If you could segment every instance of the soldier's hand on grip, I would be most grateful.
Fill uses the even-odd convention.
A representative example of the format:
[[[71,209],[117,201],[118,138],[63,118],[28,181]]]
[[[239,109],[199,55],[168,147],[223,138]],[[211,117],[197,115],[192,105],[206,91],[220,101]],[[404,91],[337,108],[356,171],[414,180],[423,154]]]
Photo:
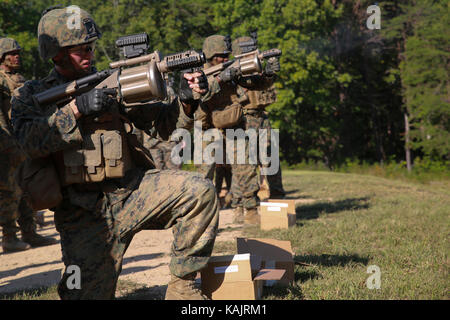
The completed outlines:
[[[279,61],[276,57],[272,57],[268,59],[264,72],[266,75],[271,76],[280,71],[280,65]]]
[[[238,68],[232,67],[230,66],[220,73],[218,76],[222,82],[229,82],[235,80],[239,79],[238,78],[241,74],[240,70]]]
[[[198,107],[200,96],[205,94],[209,91],[207,78],[203,72],[199,71],[200,72],[181,74],[180,84],[179,85],[179,96],[180,100],[185,106],[185,111],[188,115],[192,115]]]
[[[80,113],[84,115],[91,115],[95,113],[106,110],[108,106],[110,106],[113,101],[110,95],[115,95],[116,91],[113,89],[103,89],[95,88],[81,95],[76,97],[76,105]]]
[[[185,103],[192,104],[194,100],[198,100],[198,95],[194,96],[194,92],[201,94],[204,94],[208,92],[208,83],[207,78],[201,70],[200,72],[182,74],[181,76],[179,88],[179,96],[181,101]]]

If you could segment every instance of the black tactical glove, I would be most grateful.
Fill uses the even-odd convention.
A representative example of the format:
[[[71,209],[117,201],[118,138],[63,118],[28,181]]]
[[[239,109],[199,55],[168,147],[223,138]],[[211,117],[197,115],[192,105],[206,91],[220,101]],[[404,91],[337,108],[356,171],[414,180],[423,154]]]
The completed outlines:
[[[189,86],[188,80],[183,76],[183,72],[180,76],[179,93],[179,97],[181,102],[191,105],[191,107],[197,108],[198,104],[198,99],[194,98],[194,92]],[[208,85],[208,81],[206,75],[202,72],[204,71],[198,71],[201,72],[201,76],[197,77],[198,81],[199,88],[207,91],[204,94],[209,91]]]
[[[264,71],[265,75],[272,76],[276,73],[280,71],[280,65],[279,61],[276,57],[273,57],[269,58],[266,64],[265,69]]]
[[[223,82],[230,82],[234,80],[237,80],[241,74],[240,69],[233,67],[230,66],[221,72],[218,76]]]
[[[116,94],[116,91],[113,89],[101,89],[95,88],[81,95],[76,97],[76,104],[78,109],[81,114],[86,115],[90,115],[101,111],[107,109],[107,107],[111,105],[113,101],[110,96]]]

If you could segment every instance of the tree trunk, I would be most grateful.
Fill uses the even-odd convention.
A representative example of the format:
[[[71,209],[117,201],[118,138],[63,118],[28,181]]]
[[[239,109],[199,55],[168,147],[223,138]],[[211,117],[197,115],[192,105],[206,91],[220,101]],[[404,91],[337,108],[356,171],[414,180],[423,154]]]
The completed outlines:
[[[404,113],[405,133],[405,152],[407,168],[408,172],[411,172],[412,168],[411,159],[411,153],[409,145],[410,140],[409,133],[409,121],[407,112],[405,109]]]

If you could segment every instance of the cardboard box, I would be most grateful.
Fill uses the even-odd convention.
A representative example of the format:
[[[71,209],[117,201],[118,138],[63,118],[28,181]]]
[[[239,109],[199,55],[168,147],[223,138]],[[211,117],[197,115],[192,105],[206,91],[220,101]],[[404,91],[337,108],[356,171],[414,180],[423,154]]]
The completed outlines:
[[[263,230],[269,230],[279,228],[286,229],[296,224],[295,202],[293,206],[288,203],[282,202],[260,202],[260,221],[261,219],[260,228]],[[293,214],[292,211],[292,206],[293,208]]]
[[[283,203],[288,205],[287,212],[290,214],[296,214],[296,209],[295,200],[293,199],[268,199],[267,202],[278,203]]]
[[[265,269],[261,269],[261,258],[247,253],[234,255],[216,256],[211,257],[206,268],[201,271],[201,285],[203,293],[213,300],[256,300],[261,298],[263,285],[263,281],[268,280],[278,280],[282,278],[285,272],[284,270]]]
[[[284,241],[273,239],[249,238],[237,238],[237,250],[238,254],[248,253],[260,257],[262,261],[262,267],[266,269],[281,269],[285,270],[285,274],[278,282],[279,284],[288,285],[294,282],[294,267],[293,254],[290,241]],[[265,283],[266,286],[272,286],[276,281],[270,280]]]

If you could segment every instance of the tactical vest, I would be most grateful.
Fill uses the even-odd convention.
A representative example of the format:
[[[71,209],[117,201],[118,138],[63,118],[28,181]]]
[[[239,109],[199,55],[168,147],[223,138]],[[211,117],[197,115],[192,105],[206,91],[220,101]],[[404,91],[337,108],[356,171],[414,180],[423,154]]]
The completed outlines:
[[[23,85],[25,81],[25,78],[21,75],[17,73],[6,73],[4,70],[0,69],[0,77],[1,77],[5,79],[8,86],[9,92],[5,92],[3,88],[0,88],[4,91],[5,97],[2,107],[2,111],[9,120],[10,122],[11,118],[11,104],[10,100],[13,95],[15,90]]]
[[[267,89],[263,90],[251,90],[244,88],[246,98],[243,104],[244,110],[255,109],[263,109],[267,106],[275,102],[276,102],[276,91],[273,85]]]
[[[242,88],[231,83],[221,83],[221,87],[220,91],[212,96],[211,99],[203,103],[208,114],[203,114],[202,122],[203,128],[207,127],[209,125],[205,125],[204,121],[210,122],[213,127],[221,129],[226,128],[231,128],[239,124],[242,120],[242,101],[246,100],[245,93]],[[202,115],[202,114],[199,110],[199,115]]]
[[[99,116],[92,116],[84,117],[78,120],[83,139],[83,145],[65,150],[56,155],[58,161],[56,161],[62,185],[90,183],[100,182],[106,179],[122,178],[128,170],[135,166],[130,153],[130,148],[127,135],[131,134],[132,126],[127,122],[125,118],[118,113],[106,113]]]

